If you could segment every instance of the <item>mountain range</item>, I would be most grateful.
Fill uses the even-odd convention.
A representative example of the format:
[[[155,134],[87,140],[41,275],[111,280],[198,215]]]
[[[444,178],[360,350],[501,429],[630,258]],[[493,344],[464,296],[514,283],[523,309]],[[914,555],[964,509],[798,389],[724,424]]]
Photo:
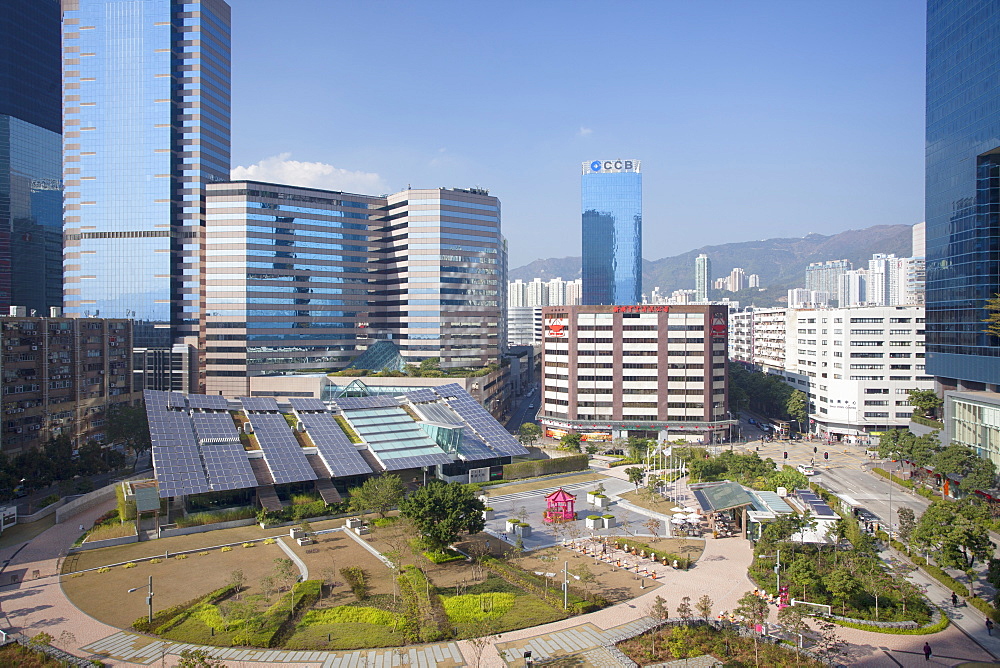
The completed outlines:
[[[759,306],[774,305],[785,299],[787,289],[805,286],[805,269],[809,263],[841,259],[849,259],[856,268],[866,267],[872,253],[892,253],[899,257],[911,256],[912,250],[912,225],[880,225],[858,230],[850,230],[832,235],[812,233],[800,238],[778,238],[704,246],[681,254],[650,261],[643,260],[643,292],[648,295],[653,287],[659,287],[661,294],[668,295],[676,289],[694,289],[695,257],[704,252],[712,261],[712,279],[727,276],[734,267],[742,267],[747,274],[758,274],[763,291],[752,300]],[[541,259],[509,271],[509,280],[521,279],[529,281],[536,277],[546,280],[558,277],[569,280],[581,277],[581,256]],[[714,297],[723,297],[730,293],[721,292]],[[745,300],[745,292],[738,295]]]

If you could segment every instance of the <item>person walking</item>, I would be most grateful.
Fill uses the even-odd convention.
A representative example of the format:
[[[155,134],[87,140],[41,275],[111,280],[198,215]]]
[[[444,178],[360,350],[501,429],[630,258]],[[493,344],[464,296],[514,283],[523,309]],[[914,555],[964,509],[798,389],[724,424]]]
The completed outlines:
[[[925,661],[929,661],[929,660],[932,655],[932,649],[928,642],[924,642],[923,651],[925,657]]]
[[[991,619],[987,618],[985,622],[986,627],[988,632],[988,635],[991,636],[994,625],[993,621]]]
[[[952,591],[951,596],[951,598],[953,606],[956,607],[958,606],[958,598],[956,593]]]

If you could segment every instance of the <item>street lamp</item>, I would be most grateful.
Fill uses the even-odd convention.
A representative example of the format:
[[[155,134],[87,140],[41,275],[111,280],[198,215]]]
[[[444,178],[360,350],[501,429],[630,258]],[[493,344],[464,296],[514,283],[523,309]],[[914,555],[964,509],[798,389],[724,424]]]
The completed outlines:
[[[153,618],[153,598],[154,594],[153,589],[153,580],[152,575],[150,575],[148,585],[144,586],[148,591],[147,599],[146,599],[148,606],[148,621],[152,624]],[[133,593],[143,588],[144,587],[136,587],[128,590],[128,593]]]

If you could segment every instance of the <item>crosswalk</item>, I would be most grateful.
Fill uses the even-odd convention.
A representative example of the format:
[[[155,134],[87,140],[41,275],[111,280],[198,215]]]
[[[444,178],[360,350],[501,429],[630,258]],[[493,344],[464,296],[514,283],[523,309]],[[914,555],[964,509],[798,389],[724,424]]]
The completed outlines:
[[[599,481],[587,481],[583,482],[571,483],[563,485],[555,485],[550,488],[546,488],[520,492],[504,495],[490,496],[490,504],[495,506],[498,502],[513,501],[521,499],[536,498],[540,495],[545,495],[560,488],[569,491],[586,487],[596,487]]]

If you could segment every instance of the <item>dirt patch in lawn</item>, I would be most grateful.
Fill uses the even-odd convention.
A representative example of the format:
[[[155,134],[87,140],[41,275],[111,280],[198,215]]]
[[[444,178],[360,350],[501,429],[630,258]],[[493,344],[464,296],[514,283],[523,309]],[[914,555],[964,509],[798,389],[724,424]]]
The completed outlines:
[[[61,583],[64,593],[80,610],[102,622],[121,628],[128,627],[137,619],[147,613],[146,592],[149,576],[153,576],[154,612],[198,598],[227,584],[233,571],[242,569],[245,579],[247,593],[260,593],[259,579],[272,573],[275,559],[286,557],[277,545],[258,544],[252,548],[236,547],[227,552],[212,550],[205,555],[195,554],[183,559],[173,557],[159,563],[137,562],[134,568],[116,567],[105,573],[90,571],[79,575],[62,576]],[[130,588],[141,588],[133,594],[126,593]]]

